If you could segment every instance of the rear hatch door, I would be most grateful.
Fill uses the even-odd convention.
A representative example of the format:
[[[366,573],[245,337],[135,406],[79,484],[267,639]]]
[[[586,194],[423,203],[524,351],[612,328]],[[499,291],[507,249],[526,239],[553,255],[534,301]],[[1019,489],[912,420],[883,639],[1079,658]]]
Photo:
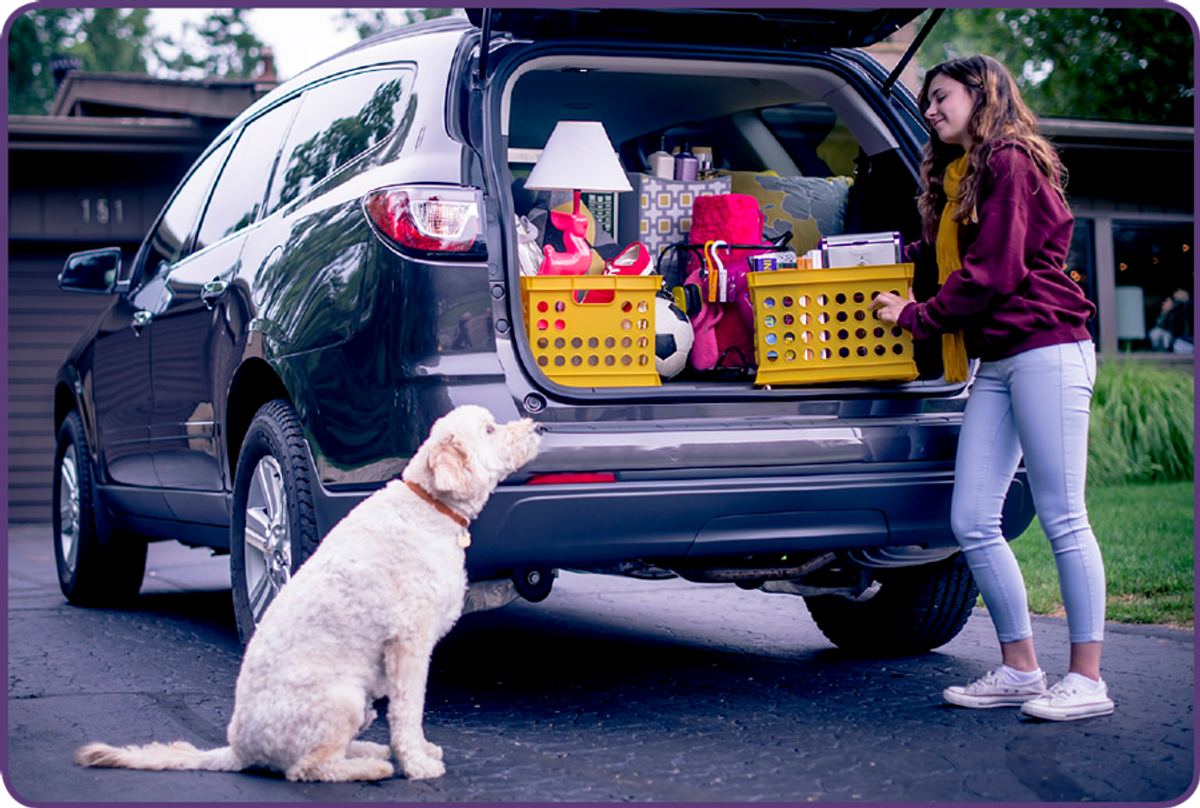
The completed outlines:
[[[474,24],[492,32],[506,32],[518,38],[539,40],[552,39],[676,42],[683,44],[752,45],[770,49],[860,47],[871,45],[885,38],[919,15],[924,9],[792,8],[780,9],[604,9],[494,8],[490,9],[467,9],[467,16]]]

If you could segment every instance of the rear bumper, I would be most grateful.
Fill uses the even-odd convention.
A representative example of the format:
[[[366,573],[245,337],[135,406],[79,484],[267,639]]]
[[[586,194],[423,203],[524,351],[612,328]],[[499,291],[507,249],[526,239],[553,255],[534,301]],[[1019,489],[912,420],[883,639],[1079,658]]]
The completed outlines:
[[[530,568],[604,568],[625,561],[683,559],[693,563],[707,558],[892,546],[954,547],[956,543],[948,527],[953,469],[915,470],[898,467],[863,471],[831,470],[821,474],[779,474],[702,479],[499,487],[471,529],[473,541],[467,560],[472,577],[487,577],[507,570]],[[1022,473],[1014,482],[1007,500],[1004,519],[1005,533],[1012,539],[1026,528],[1034,516]]]

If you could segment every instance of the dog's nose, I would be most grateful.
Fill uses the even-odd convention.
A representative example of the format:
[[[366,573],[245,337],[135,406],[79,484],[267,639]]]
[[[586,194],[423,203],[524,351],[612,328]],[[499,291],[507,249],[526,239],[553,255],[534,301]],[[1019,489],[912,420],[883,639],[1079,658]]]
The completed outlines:
[[[535,423],[534,428],[534,432],[539,435],[544,434],[545,430],[545,426],[541,423]]]

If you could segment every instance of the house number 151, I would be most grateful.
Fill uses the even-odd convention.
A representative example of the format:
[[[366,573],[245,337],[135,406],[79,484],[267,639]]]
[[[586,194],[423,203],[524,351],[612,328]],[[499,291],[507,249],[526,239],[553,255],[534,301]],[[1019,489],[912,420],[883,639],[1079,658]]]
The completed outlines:
[[[81,199],[82,215],[83,224],[91,224],[93,220],[98,224],[107,225],[111,220],[118,224],[123,223],[123,205],[121,200],[114,200],[110,203],[105,197],[94,200],[86,199]]]

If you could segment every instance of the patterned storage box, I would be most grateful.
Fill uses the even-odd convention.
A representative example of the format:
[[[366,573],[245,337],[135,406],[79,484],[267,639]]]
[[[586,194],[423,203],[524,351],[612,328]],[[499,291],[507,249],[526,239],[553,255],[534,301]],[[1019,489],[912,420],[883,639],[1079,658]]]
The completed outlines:
[[[530,342],[537,365],[549,378],[563,385],[593,387],[658,386],[661,382],[655,366],[655,294],[661,286],[661,276],[530,276],[521,278],[523,304]]]
[[[634,190],[633,205],[622,202],[618,214],[621,222],[619,239],[622,243],[641,241],[656,259],[663,248],[672,243],[687,241],[691,225],[693,204],[697,196],[731,193],[731,180],[728,176],[717,177],[709,180],[679,181],[660,178],[644,174],[628,175]]]
[[[867,307],[876,292],[887,291],[906,296],[913,279],[913,264],[749,273],[755,323],[755,344],[758,362],[756,384],[803,384],[850,381],[897,381],[914,379],[918,375],[910,334],[899,327],[878,320]]]

